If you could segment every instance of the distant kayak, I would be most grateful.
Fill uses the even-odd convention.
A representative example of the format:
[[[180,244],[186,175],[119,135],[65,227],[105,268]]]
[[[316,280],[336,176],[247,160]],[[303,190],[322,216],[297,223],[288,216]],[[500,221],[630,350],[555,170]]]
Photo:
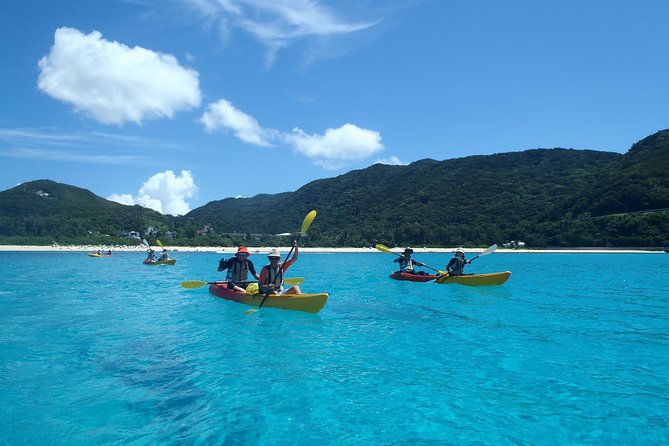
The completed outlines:
[[[152,260],[146,259],[142,262],[145,264],[152,265],[173,265],[176,263],[176,259],[162,260]]]
[[[275,308],[312,313],[316,313],[321,310],[328,300],[329,293],[319,293],[317,294],[293,294],[269,295],[265,301],[262,307]],[[217,282],[210,285],[209,292],[218,297],[255,307],[259,306],[265,296],[265,293],[245,293],[227,289],[227,282]]]
[[[511,274],[510,270],[509,271],[501,272],[482,274],[465,274],[458,276],[451,276],[446,274],[438,277],[435,283],[442,284],[453,284],[453,283],[470,286],[486,286],[501,285],[507,281]]]
[[[440,276],[436,275],[424,274],[425,275],[418,274],[414,274],[403,272],[396,271],[396,272],[391,273],[389,277],[396,280],[408,281],[417,282],[427,282],[435,279]]]
[[[110,254],[102,254],[92,253],[88,253],[88,256],[93,257],[112,257],[112,255]]]

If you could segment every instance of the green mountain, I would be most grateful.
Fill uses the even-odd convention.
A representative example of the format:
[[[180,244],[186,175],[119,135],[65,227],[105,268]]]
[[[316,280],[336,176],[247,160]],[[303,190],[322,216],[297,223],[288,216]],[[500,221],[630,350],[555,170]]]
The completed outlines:
[[[319,216],[309,233],[309,244],[325,246],[368,246],[378,242],[399,245],[436,246],[484,246],[509,240],[523,240],[530,246],[659,246],[669,241],[669,131],[663,130],[635,144],[626,154],[570,149],[542,149],[438,161],[427,159],[404,166],[375,165],[334,178],[314,181],[291,193],[214,201],[189,213],[189,217],[209,223],[218,231],[229,232],[240,228],[253,233],[276,233],[295,228],[310,209],[317,209]]]
[[[50,244],[54,241],[61,243],[113,243],[128,242],[128,238],[121,236],[123,232],[135,231],[142,232],[149,227],[164,229],[174,225],[170,217],[140,206],[127,206],[106,200],[85,189],[67,185],[48,180],[38,180],[26,183],[0,193],[0,241],[7,243],[45,243]]]
[[[370,246],[374,244],[425,246],[486,246],[511,240],[524,240],[528,247],[568,246],[657,247],[669,244],[669,130],[663,130],[636,143],[626,154],[555,148],[444,160],[421,160],[406,166],[375,165],[333,178],[314,181],[293,192],[234,199],[230,198],[211,202],[182,217],[165,216],[139,206],[126,206],[103,199],[86,190],[45,180],[29,182],[0,193],[0,243],[127,243],[124,231],[139,231],[144,238],[149,227],[155,229],[154,238],[170,236],[172,244],[211,245],[277,245],[288,241],[270,234],[297,231],[305,215],[314,208],[319,213],[303,243],[312,246]]]

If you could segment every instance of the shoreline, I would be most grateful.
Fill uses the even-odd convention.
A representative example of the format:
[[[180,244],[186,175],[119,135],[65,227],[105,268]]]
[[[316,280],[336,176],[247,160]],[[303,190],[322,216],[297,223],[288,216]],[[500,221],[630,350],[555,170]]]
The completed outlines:
[[[146,252],[146,246],[113,246],[91,245],[46,246],[30,245],[0,245],[0,252],[94,252],[98,250],[102,251],[123,252]],[[660,254],[665,253],[663,248],[649,248],[645,249],[637,248],[619,249],[588,247],[574,248],[557,249],[553,248],[539,249],[519,249],[497,248],[494,253],[612,253],[616,254],[627,253]],[[362,248],[346,247],[339,248],[311,247],[300,247],[300,251],[306,253],[368,253],[372,252],[384,254],[373,247]],[[169,252],[208,252],[233,255],[236,251],[237,247],[216,247],[164,246]],[[415,253],[453,253],[456,248],[413,248]],[[248,249],[253,254],[258,255],[267,254],[271,247],[252,247]],[[466,253],[476,254],[481,252],[486,248],[465,248]],[[291,247],[277,247],[283,254],[289,251]],[[402,248],[390,248],[395,254],[401,254]],[[160,247],[153,247],[158,251]]]

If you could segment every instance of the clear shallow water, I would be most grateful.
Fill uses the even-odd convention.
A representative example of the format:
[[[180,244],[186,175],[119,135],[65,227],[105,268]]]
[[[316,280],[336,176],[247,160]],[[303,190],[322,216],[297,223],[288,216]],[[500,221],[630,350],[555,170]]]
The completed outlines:
[[[90,258],[82,253],[0,253],[0,444],[494,444],[669,444],[669,254],[491,254],[466,267],[469,272],[514,271],[510,280],[501,287],[480,288],[392,281],[386,277],[394,266],[390,254],[303,254],[287,275],[305,277],[304,292],[330,291],[332,297],[319,315],[269,309],[245,316],[248,307],[210,296],[206,287],[189,291],[178,286],[181,280],[222,280],[216,269],[221,254],[175,252],[176,266],[144,266],[142,253],[120,253],[110,259]],[[450,254],[420,254],[415,258],[442,269]],[[265,257],[251,256],[260,267]]]

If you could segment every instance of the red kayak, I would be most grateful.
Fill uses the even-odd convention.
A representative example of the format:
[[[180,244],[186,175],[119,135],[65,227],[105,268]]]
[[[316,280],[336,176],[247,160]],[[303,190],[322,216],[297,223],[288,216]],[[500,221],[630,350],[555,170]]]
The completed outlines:
[[[438,275],[423,274],[414,274],[403,272],[393,272],[389,277],[393,279],[398,280],[417,282],[426,282],[437,279]]]

